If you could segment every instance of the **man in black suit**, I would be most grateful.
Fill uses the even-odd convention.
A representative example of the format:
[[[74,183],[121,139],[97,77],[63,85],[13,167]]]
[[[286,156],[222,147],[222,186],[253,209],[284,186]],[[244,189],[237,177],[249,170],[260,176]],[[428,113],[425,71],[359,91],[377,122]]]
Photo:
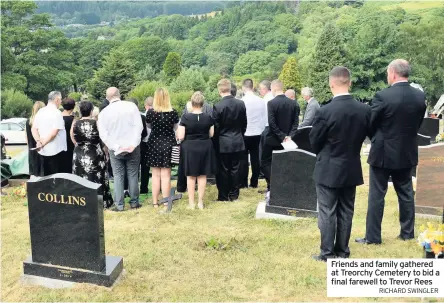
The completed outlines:
[[[318,224],[321,234],[320,254],[312,257],[321,262],[334,257],[348,258],[350,254],[349,243],[355,200],[356,186],[363,184],[363,177],[360,156],[362,144],[370,129],[371,110],[369,106],[356,101],[349,93],[349,88],[351,84],[350,71],[344,67],[336,67],[330,72],[329,81],[330,88],[334,96],[330,104],[320,108],[316,115],[310,135],[310,142],[317,159],[313,176],[316,186],[319,213],[318,218]]]
[[[266,135],[261,157],[261,169],[265,177],[267,184],[267,190],[266,199],[269,198],[272,155],[274,150],[283,150],[282,143],[292,139],[290,138],[296,134],[298,126],[300,109],[297,102],[285,96],[283,84],[280,80],[274,80],[271,84],[271,89],[274,99],[267,103],[269,131]]]
[[[218,190],[218,201],[234,201],[238,199],[239,195],[239,177],[240,161],[245,148],[243,136],[246,130],[247,124],[246,108],[243,102],[231,95],[231,82],[226,79],[222,79],[217,84],[219,93],[222,98],[222,100],[214,106],[213,113],[213,117],[215,124],[215,135],[216,145],[219,155],[219,172],[216,179]]]
[[[372,110],[371,125],[371,147],[368,162],[370,166],[370,184],[365,238],[357,239],[356,242],[364,244],[378,244],[382,243],[381,232],[381,225],[384,208],[384,201],[387,190],[390,175],[398,198],[401,230],[398,238],[402,240],[414,239],[415,206],[411,172],[413,167],[418,164],[418,148],[416,140],[418,131],[423,119],[426,108],[425,101],[425,93],[409,85],[408,80],[410,69],[409,63],[405,60],[397,59],[390,63],[387,70],[387,80],[390,87],[376,93],[371,105]]]

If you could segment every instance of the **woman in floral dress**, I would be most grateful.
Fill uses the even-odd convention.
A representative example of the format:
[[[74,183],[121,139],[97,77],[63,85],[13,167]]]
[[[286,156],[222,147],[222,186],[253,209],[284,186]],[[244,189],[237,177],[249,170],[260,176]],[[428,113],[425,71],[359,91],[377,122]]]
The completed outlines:
[[[98,183],[102,185],[104,207],[109,209],[113,204],[113,200],[110,193],[109,182],[106,173],[106,156],[99,135],[98,129],[96,124],[96,120],[92,119],[91,116],[93,109],[93,104],[88,101],[82,101],[79,105],[80,114],[82,118],[74,123],[71,132],[71,138],[75,145],[73,156],[73,165],[72,169],[74,174],[84,178],[92,182]]]

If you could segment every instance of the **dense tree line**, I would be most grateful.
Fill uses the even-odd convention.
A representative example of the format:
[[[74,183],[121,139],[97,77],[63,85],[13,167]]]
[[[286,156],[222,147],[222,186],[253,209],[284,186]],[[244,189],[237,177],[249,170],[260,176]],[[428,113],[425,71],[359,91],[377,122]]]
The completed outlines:
[[[61,30],[52,26],[48,15],[35,13],[37,6],[31,2],[2,2],[2,89],[13,89],[23,92],[33,100],[44,97],[51,89],[85,92],[95,100],[103,100],[105,88],[111,85],[120,87],[125,96],[134,96],[142,103],[143,95],[149,94],[155,85],[167,85],[177,99],[173,101],[179,109],[194,90],[202,90],[210,103],[217,100],[216,82],[222,77],[229,77],[237,83],[248,76],[256,82],[265,79],[281,78],[287,87],[297,90],[306,85],[313,87],[318,100],[325,103],[330,97],[327,80],[329,69],[341,63],[351,69],[353,78],[352,93],[360,100],[369,101],[376,91],[386,87],[386,67],[391,60],[401,57],[411,61],[413,70],[412,80],[422,85],[425,89],[430,106],[435,103],[444,90],[444,7],[406,11],[400,7],[379,3],[354,1],[324,2],[303,2],[299,4],[282,2],[254,2],[234,3],[216,14],[201,16],[166,15],[127,22],[117,23],[113,26],[90,26],[68,39]],[[103,6],[106,2],[85,2]],[[140,2],[127,2],[139,5],[144,4]]]

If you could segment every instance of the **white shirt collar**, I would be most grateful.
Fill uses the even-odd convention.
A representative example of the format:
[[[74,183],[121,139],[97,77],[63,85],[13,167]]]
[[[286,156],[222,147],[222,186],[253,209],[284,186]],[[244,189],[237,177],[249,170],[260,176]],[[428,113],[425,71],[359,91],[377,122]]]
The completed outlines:
[[[307,102],[307,103],[311,102],[314,98],[315,97],[311,97]]]

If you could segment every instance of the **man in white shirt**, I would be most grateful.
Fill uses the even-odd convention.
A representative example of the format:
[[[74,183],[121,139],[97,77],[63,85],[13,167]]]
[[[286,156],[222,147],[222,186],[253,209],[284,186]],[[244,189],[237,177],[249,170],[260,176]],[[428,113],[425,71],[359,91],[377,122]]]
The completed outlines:
[[[63,171],[62,160],[62,152],[67,150],[67,146],[65,125],[61,111],[59,109],[62,99],[62,94],[58,91],[51,91],[48,96],[48,104],[38,112],[34,119],[32,130],[32,134],[37,144],[36,146],[39,153],[43,159],[43,172],[44,176],[55,174]]]
[[[264,80],[260,82],[259,87],[259,92],[262,97],[264,102],[265,112],[265,127],[263,132],[262,133],[260,143],[259,156],[261,160],[262,155],[262,151],[265,143],[265,138],[267,134],[269,129],[268,118],[268,102],[275,98],[274,97],[271,91],[271,82],[267,80]],[[263,173],[261,170],[259,178],[263,179],[264,177]],[[265,193],[267,191],[260,191],[261,193]]]
[[[141,135],[143,128],[142,122],[138,108],[134,103],[120,100],[120,93],[118,89],[114,87],[109,87],[106,92],[106,98],[111,103],[100,112],[98,119],[98,126],[100,138],[109,149],[110,160],[114,176],[115,211],[124,211],[124,185],[125,173],[128,179],[131,208],[137,208],[141,207],[139,200],[138,175],[140,162],[140,149]]]
[[[252,170],[252,175],[249,187],[257,188],[260,169],[259,147],[260,145],[261,135],[265,128],[266,114],[266,109],[264,106],[264,102],[261,98],[254,94],[253,89],[254,85],[252,79],[245,79],[242,84],[242,89],[245,95],[242,99],[245,104],[247,116],[247,129],[244,136],[245,146],[245,158],[243,162],[243,166],[240,177],[241,187],[248,187],[248,175],[249,171],[248,166],[248,156],[249,154]]]

